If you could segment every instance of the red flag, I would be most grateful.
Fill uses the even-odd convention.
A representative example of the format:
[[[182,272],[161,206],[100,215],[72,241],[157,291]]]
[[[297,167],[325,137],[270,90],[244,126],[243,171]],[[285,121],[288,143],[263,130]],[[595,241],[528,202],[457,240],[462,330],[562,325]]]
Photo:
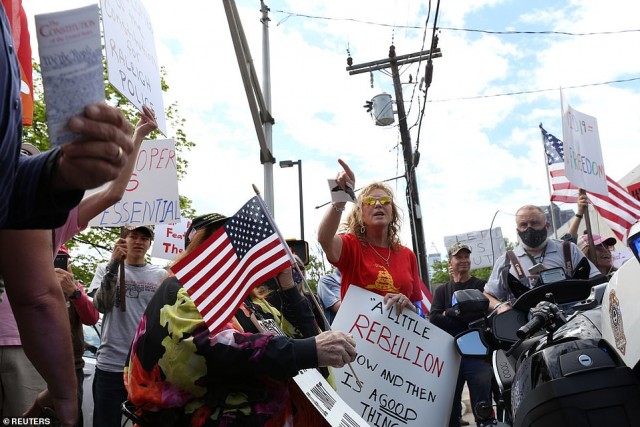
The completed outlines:
[[[2,0],[10,24],[16,50],[16,54],[19,62],[21,74],[21,90],[23,121],[23,125],[28,126],[32,125],[33,117],[33,103],[32,58],[29,33],[26,15],[22,7],[21,0]]]
[[[590,200],[594,207],[603,218],[620,241],[625,243],[629,228],[640,218],[640,202],[615,181],[607,176],[608,196],[587,192]],[[540,126],[543,136],[549,171],[553,190],[551,200],[576,204],[578,196],[578,188],[571,184],[565,175],[562,142],[552,135],[548,133]]]
[[[256,196],[251,199],[232,217],[210,237],[191,253],[171,268],[191,297],[212,334],[216,333],[235,315],[236,311],[252,289],[290,266],[292,258],[261,200]]]

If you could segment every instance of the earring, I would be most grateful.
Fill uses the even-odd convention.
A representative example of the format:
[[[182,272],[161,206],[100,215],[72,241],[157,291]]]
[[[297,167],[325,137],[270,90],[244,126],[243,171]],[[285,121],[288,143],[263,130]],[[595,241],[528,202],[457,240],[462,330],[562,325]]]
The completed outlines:
[[[360,229],[360,233],[363,235],[367,234],[366,233],[366,229],[364,225],[361,225]]]

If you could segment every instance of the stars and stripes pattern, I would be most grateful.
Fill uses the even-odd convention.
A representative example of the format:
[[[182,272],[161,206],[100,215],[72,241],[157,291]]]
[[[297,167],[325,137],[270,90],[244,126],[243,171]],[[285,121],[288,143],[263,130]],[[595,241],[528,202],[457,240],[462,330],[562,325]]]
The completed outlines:
[[[628,230],[640,217],[640,202],[633,197],[626,189],[607,176],[608,196],[587,192],[590,202],[607,223],[616,236],[621,242],[625,243]],[[544,146],[548,164],[548,169],[551,179],[552,192],[551,200],[558,202],[576,203],[578,198],[578,188],[566,178],[564,164],[564,153],[562,141],[558,139],[540,126],[544,142]]]
[[[253,288],[282,271],[291,265],[291,256],[261,200],[257,195],[247,202],[235,215],[231,217],[211,236],[186,257],[174,265],[171,269],[187,291],[195,304],[212,334],[216,333],[235,315],[236,311]]]

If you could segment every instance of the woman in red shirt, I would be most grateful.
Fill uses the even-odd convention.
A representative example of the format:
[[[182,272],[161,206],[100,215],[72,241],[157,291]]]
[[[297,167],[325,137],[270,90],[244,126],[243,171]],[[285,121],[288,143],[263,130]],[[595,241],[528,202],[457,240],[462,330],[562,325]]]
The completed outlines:
[[[395,305],[398,315],[406,308],[415,312],[418,308],[412,303],[421,301],[420,279],[416,255],[399,241],[400,222],[399,207],[394,202],[392,191],[385,183],[375,182],[362,189],[346,219],[341,225],[341,216],[345,208],[345,202],[332,203],[321,221],[318,232],[318,239],[329,261],[342,272],[341,297],[344,297],[348,287],[352,285],[359,286],[383,296],[388,308]],[[355,183],[355,175],[344,161],[338,160],[344,170],[337,175],[338,185],[346,191],[353,190]]]

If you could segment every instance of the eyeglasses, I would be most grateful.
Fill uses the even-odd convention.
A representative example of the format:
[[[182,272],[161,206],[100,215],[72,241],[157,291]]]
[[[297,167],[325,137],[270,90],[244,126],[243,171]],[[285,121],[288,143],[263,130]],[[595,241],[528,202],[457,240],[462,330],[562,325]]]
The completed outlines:
[[[382,206],[392,203],[392,197],[388,196],[376,197],[368,196],[363,199],[363,204],[370,206],[374,206],[379,201]]]

